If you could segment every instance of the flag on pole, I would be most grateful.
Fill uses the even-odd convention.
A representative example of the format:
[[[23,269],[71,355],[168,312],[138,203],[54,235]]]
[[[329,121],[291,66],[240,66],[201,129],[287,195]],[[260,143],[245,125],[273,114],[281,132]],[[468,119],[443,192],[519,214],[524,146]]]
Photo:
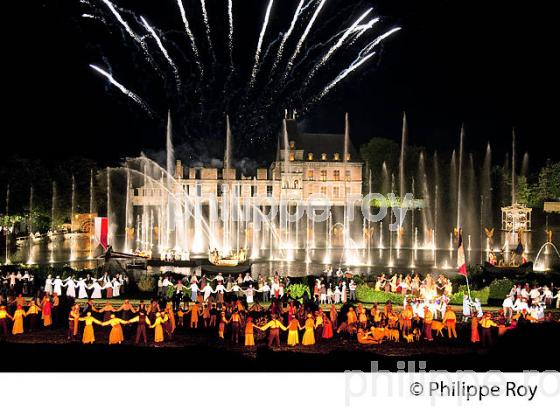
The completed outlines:
[[[107,250],[108,226],[108,217],[96,217],[94,223],[94,237],[96,242],[102,246],[104,250]]]
[[[458,273],[466,277],[467,275],[466,261],[465,257],[463,241],[462,236],[462,229],[459,229],[458,238],[458,250],[457,257]]]

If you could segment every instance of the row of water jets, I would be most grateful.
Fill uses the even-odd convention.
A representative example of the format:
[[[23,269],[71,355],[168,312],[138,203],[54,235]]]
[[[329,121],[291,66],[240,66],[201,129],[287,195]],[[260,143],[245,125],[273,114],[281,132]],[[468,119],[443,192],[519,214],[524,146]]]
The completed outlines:
[[[449,188],[451,196],[458,198],[447,207],[442,206],[439,189],[441,185],[437,152],[434,156],[434,183],[427,177],[424,152],[419,157],[417,180],[412,177],[408,186],[405,166],[408,127],[405,115],[403,119],[401,150],[399,161],[399,191],[401,199],[408,190],[416,197],[416,185],[419,185],[422,210],[409,212],[409,223],[405,221],[396,232],[385,229],[389,246],[384,241],[383,221],[375,224],[364,218],[361,225],[349,220],[349,212],[345,205],[342,210],[333,209],[325,222],[316,223],[306,218],[292,222],[287,215],[300,215],[302,205],[298,202],[286,206],[275,219],[269,218],[265,208],[254,202],[247,203],[241,200],[241,184],[235,179],[225,183],[228,189],[223,192],[219,208],[203,205],[201,195],[187,192],[180,179],[174,177],[175,160],[172,139],[171,117],[168,117],[166,169],[144,156],[127,160],[123,167],[106,169],[107,214],[109,221],[109,243],[126,252],[138,250],[162,254],[171,248],[177,254],[189,256],[206,254],[209,249],[218,249],[223,256],[242,249],[249,249],[250,258],[289,261],[296,260],[296,251],[305,250],[305,264],[311,264],[314,250],[323,250],[320,262],[325,264],[338,263],[350,266],[375,265],[374,250],[378,249],[380,261],[384,251],[388,249],[387,267],[395,267],[402,249],[413,250],[409,266],[415,268],[418,250],[432,251],[433,267],[445,269],[453,268],[454,237],[452,228],[461,227],[470,233],[465,234],[467,252],[473,248],[473,238],[479,240],[478,249],[487,253],[493,250],[489,239],[484,240],[482,233],[483,224],[492,220],[491,152],[488,144],[480,178],[480,184],[476,184],[472,154],[469,156],[468,189],[463,184],[463,149],[464,129],[461,130],[459,154],[452,152]],[[50,262],[55,263],[57,186],[53,181],[52,189]],[[395,192],[396,179],[384,162],[381,172],[381,192]],[[284,122],[283,137],[284,154],[283,171],[286,176],[292,175],[287,130]],[[226,129],[225,169],[230,169],[232,162],[232,136],[228,117]],[[449,233],[449,259],[439,263],[437,251],[446,247],[438,239],[441,231]],[[151,204],[134,204],[134,186],[153,193]],[[550,241],[540,248],[535,259],[535,269],[544,268],[539,258],[553,249],[560,258],[558,250]],[[93,215],[96,211],[94,194],[95,178],[92,170],[90,175],[89,212]],[[349,142],[349,121],[346,115],[345,127],[343,175],[346,175],[347,157]],[[72,176],[71,221],[75,218],[77,206],[76,181]],[[70,261],[76,261],[77,235],[70,235]],[[515,198],[515,153],[512,148],[512,203]],[[94,239],[92,234],[89,239],[89,259],[93,258]],[[475,185],[480,185],[480,204],[475,203]],[[372,193],[373,177],[370,169],[368,175],[368,192]],[[30,188],[29,211],[33,212],[33,188]],[[334,249],[342,249],[339,260],[333,260]],[[527,168],[528,157],[525,153],[521,174]],[[33,263],[32,246],[30,246],[28,262]],[[238,215],[249,215],[245,220],[238,221]],[[506,238],[505,249],[511,246]],[[114,192],[116,184],[121,187]],[[530,252],[526,243],[525,251]],[[420,222],[415,217],[419,213]]]

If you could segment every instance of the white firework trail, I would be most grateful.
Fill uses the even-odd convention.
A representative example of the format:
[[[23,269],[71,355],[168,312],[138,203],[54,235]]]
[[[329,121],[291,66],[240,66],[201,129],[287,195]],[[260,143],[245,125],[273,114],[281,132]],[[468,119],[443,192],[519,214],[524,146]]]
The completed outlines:
[[[228,11],[229,31],[228,36],[229,46],[229,50],[230,64],[232,71],[233,69],[233,48],[234,44],[233,40],[234,34],[233,8],[233,0],[228,0]]]
[[[116,80],[114,78],[111,74],[95,65],[91,64],[89,66],[96,71],[108,79],[109,82],[117,88],[125,95],[131,99],[147,112],[151,116],[153,116],[153,112],[145,102],[137,95],[128,89]]]
[[[321,0],[309,22],[304,32],[299,40],[293,53],[287,65],[283,80],[285,82],[294,64],[295,60],[300,52],[303,44],[305,41],[319,14],[325,4],[327,0]]]
[[[210,52],[214,61],[216,60],[216,57],[213,48],[213,46],[211,38],[211,32],[208,15],[206,7],[206,1],[204,0],[200,0],[201,5],[202,15],[205,27],[207,40]]]
[[[183,5],[182,0],[177,0],[177,4],[179,8],[182,20],[185,27],[185,30],[190,41],[192,49],[196,59],[196,63],[199,69],[201,76],[205,75],[204,74],[204,70],[202,66],[199,51],[195,39],[194,35],[190,27],[185,10]]]
[[[355,30],[357,33],[350,43],[351,45],[355,43],[359,38],[376,24],[380,19],[377,17],[362,25],[359,25]]]
[[[370,8],[359,17],[349,28],[345,30],[342,36],[338,40],[328,51],[314,67],[309,74],[306,80],[307,85],[321,67],[327,63],[327,62],[333,55],[345,42],[356,30],[362,21],[372,12],[373,8]]]
[[[179,89],[181,86],[181,81],[178,69],[174,62],[171,58],[168,52],[164,46],[161,40],[153,28],[149,24],[143,16],[139,16],[144,26],[154,39],[165,58],[172,69],[176,80],[176,84]]]
[[[156,71],[160,72],[157,67],[150,54],[146,44],[142,37],[133,31],[129,25],[123,18],[119,12],[113,4],[108,0],[101,0],[107,7],[111,12],[117,20],[123,27],[129,35],[132,38],[139,44],[143,51],[148,61]]]
[[[303,7],[305,3],[305,0],[300,0],[295,12],[289,28],[287,32],[284,35],[280,45],[278,49],[276,58],[271,68],[271,73],[273,73],[282,58],[286,42],[290,37],[294,30],[297,23],[298,19],[301,14]],[[309,4],[312,2],[308,3]]]
[[[141,38],[131,29],[129,25],[123,18],[116,8],[110,1],[106,0],[101,0],[108,8],[115,17],[120,24],[124,27],[128,34],[144,48],[146,46],[145,45]]]
[[[365,63],[372,57],[376,54],[376,51],[372,51],[378,44],[386,38],[393,34],[401,29],[400,27],[396,27],[379,36],[371,42],[364,47],[360,52],[357,58],[352,62],[348,68],[343,71],[328,85],[324,89],[315,100],[316,102],[325,96],[341,81],[345,78],[351,73],[357,69]]]
[[[348,68],[343,71],[329,84],[328,84],[315,100],[317,101],[325,96],[341,81],[358,68],[365,63],[372,57],[377,53],[375,51],[363,56],[361,52],[360,55],[356,60],[354,60]]]
[[[371,52],[375,47],[385,39],[401,29],[401,27],[396,27],[392,29],[379,36],[364,47],[360,54],[363,54]]]
[[[249,86],[252,88],[255,82],[260,63],[260,58],[263,40],[264,38],[269,21],[272,8],[273,4],[274,4],[274,0],[269,0],[262,26],[257,45],[257,49],[256,49],[254,66],[251,74],[251,78]]]

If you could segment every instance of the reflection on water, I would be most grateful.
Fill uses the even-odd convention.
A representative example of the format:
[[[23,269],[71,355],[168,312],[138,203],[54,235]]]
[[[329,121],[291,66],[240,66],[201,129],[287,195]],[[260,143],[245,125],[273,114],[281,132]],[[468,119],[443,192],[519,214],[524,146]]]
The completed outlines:
[[[455,272],[457,252],[451,245],[448,249],[396,248],[391,249],[369,248],[359,248],[352,250],[352,262],[345,264],[345,252],[341,249],[314,249],[310,250],[296,249],[290,251],[290,260],[286,260],[284,254],[273,255],[273,259],[266,258],[254,260],[251,271],[255,275],[274,272],[294,276],[322,273],[329,264],[335,271],[339,266],[343,269],[349,268],[355,273],[374,273],[391,271],[402,272]],[[92,259],[91,239],[88,235],[74,234],[70,235],[61,235],[36,241],[25,240],[19,241],[17,251],[9,256],[13,262],[37,264],[67,265],[77,269],[92,269],[103,265],[103,260]],[[487,252],[466,248],[466,256],[469,264],[478,264],[486,260]],[[192,273],[192,268],[160,267],[156,268],[148,267],[148,273],[172,270],[178,273],[188,274]],[[543,252],[541,258],[545,267],[558,262],[554,253]],[[535,232],[526,249],[526,257],[531,261],[535,256],[531,242],[535,242]],[[262,254],[270,255],[269,251]]]

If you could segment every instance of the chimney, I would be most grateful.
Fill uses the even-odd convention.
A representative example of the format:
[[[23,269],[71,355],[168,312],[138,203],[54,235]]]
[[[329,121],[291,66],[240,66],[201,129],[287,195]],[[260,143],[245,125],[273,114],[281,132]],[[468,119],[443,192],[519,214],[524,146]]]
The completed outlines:
[[[181,160],[176,160],[175,173],[175,179],[183,179],[184,173],[184,171]]]

